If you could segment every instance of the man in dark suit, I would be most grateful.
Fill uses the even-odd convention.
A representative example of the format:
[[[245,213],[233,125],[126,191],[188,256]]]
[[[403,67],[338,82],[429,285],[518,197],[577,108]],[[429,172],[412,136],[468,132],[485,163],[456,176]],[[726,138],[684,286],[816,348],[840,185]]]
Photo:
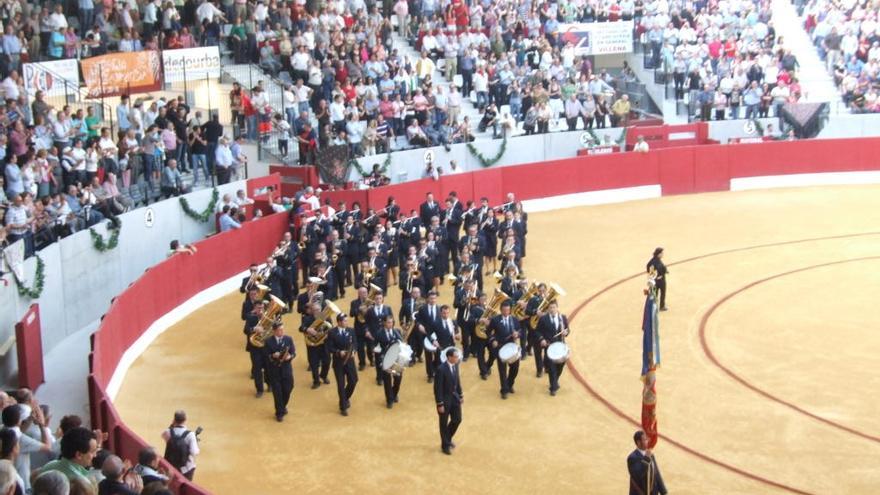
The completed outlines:
[[[536,369],[536,375],[539,379],[543,374],[544,368],[544,355],[546,349],[538,346],[536,341],[537,335],[537,329],[531,327],[531,317],[536,316],[540,319],[545,314],[541,312],[541,305],[547,296],[547,288],[545,283],[539,283],[537,293],[526,302],[525,314],[528,317],[521,322],[523,327],[527,328],[527,338],[520,341],[523,346],[523,358],[527,354],[534,354]]]
[[[313,380],[311,388],[315,389],[319,387],[322,380],[325,384],[329,384],[328,374],[330,365],[325,343],[313,344],[308,340],[306,340],[306,345],[308,364]],[[314,323],[317,319],[323,319],[321,312],[321,305],[317,303],[311,304],[307,313],[302,316],[301,323],[299,329],[304,335],[304,337],[319,337],[320,329],[311,328]]]
[[[472,335],[472,352],[476,356],[481,379],[486,380],[491,373],[491,369],[495,358],[494,352],[490,351],[487,358],[486,350],[489,344],[489,338],[482,338],[476,334],[476,326],[480,324],[486,311],[487,298],[486,294],[480,293],[478,304],[472,306],[470,311],[469,318],[465,324],[470,327]],[[487,337],[491,337],[490,329],[487,321],[485,330]]]
[[[394,328],[394,317],[390,314],[384,317],[382,329],[377,330],[376,337],[381,348],[381,352],[377,360],[378,361],[377,368],[381,374],[381,380],[383,385],[387,408],[391,409],[394,403],[398,403],[398,395],[402,379],[402,374],[394,374],[382,370],[382,363],[386,353],[391,345],[398,341],[402,341],[402,334],[400,330]]]
[[[307,290],[297,296],[297,312],[301,315],[305,315],[309,310],[310,305],[315,302],[315,296],[318,291],[318,284],[320,280],[316,278],[309,278],[307,285]]]
[[[246,299],[242,302],[241,316],[242,321],[246,321],[248,316],[252,314],[254,306],[257,301],[258,289],[255,287],[251,287],[253,288],[248,289]]]
[[[347,411],[351,405],[350,400],[354,392],[358,379],[357,370],[352,356],[355,350],[355,336],[353,331],[346,326],[348,316],[342,313],[337,316],[337,326],[329,332],[327,343],[327,348],[332,357],[333,367],[339,400],[340,415],[347,416]]]
[[[489,325],[492,335],[490,339],[490,345],[497,359],[499,349],[507,343],[514,343],[519,340],[520,330],[520,323],[515,317],[511,315],[511,302],[505,301],[501,307],[501,314],[494,317],[491,321]],[[518,359],[512,363],[508,364],[498,359],[498,367],[501,390],[500,391],[502,399],[506,399],[508,394],[515,393],[514,385],[518,372],[520,363]]]
[[[358,369],[362,370],[366,368],[367,360],[372,367],[373,363],[373,358],[372,349],[374,337],[369,331],[366,319],[366,314],[369,305],[367,299],[368,293],[368,289],[364,287],[357,288],[357,297],[351,301],[349,314],[354,317],[354,329],[357,340]]]
[[[290,336],[284,335],[283,323],[277,322],[272,325],[274,335],[267,340],[263,349],[267,370],[269,374],[275,405],[275,415],[278,422],[283,421],[283,417],[288,413],[287,407],[294,384],[294,380],[291,362],[295,355],[295,348],[293,340]]]
[[[246,337],[246,351],[250,354],[251,368],[251,377],[254,381],[257,398],[262,397],[264,390],[263,384],[267,380],[264,375],[265,367],[265,360],[263,350],[252,345],[250,341],[250,337],[255,330],[263,314],[264,304],[262,301],[255,301],[252,310],[245,318],[244,333]]]
[[[292,236],[289,232],[285,232],[282,242],[288,246],[280,255],[275,257],[277,264],[281,271],[282,279],[281,284],[281,288],[283,296],[278,296],[290,307],[297,296],[299,287],[298,283],[297,260],[299,253],[298,245],[292,240]]]
[[[240,292],[244,294],[248,292],[249,286],[248,288],[248,283],[253,275],[258,271],[258,264],[252,263],[249,267],[249,275],[243,278],[240,287]]]
[[[448,349],[446,355],[448,361],[437,369],[437,379],[434,384],[434,392],[436,405],[439,418],[439,425],[441,440],[441,449],[444,454],[451,455],[451,450],[456,447],[453,438],[462,420],[462,414],[463,394],[460,379],[458,360],[458,356],[455,349]]]
[[[451,308],[447,305],[442,305],[440,308],[441,319],[434,332],[431,336],[431,340],[437,348],[433,359],[435,370],[441,363],[440,355],[443,350],[455,345],[456,341],[460,341],[461,337],[460,331],[452,317],[451,312]]]
[[[665,250],[661,247],[659,247],[654,250],[652,258],[646,265],[646,270],[649,274],[653,271],[656,273],[655,278],[656,287],[660,295],[659,308],[660,311],[666,311],[667,309],[665,301],[666,295],[666,277],[668,273],[668,270],[662,259]]]
[[[417,287],[413,287],[412,291],[409,298],[403,299],[401,305],[398,316],[398,320],[402,325],[417,321],[418,313],[416,305],[422,294],[421,288]],[[413,348],[413,354],[410,365],[422,360],[423,344],[423,335],[418,331],[410,331],[407,343]]]
[[[383,293],[387,293],[387,279],[386,275],[387,268],[387,264],[385,259],[379,256],[375,247],[369,247],[366,260],[369,268],[374,270],[374,275],[371,280],[371,283],[382,289]]]
[[[367,330],[371,336],[375,339],[378,334],[385,324],[385,318],[393,315],[391,307],[384,304],[384,295],[380,293],[375,296],[375,305],[367,311],[365,315]],[[374,360],[376,372],[376,380],[377,384],[382,384],[382,377],[381,360],[378,353],[374,353]],[[371,347],[366,351],[373,354],[373,342],[370,342]]]
[[[461,329],[462,344],[463,350],[463,361],[467,361],[469,356],[472,352],[473,325],[469,325],[470,313],[474,303],[478,300],[480,292],[477,290],[475,281],[472,279],[468,279],[459,287],[455,289],[454,306],[456,309],[456,321]]]
[[[644,431],[638,429],[633,436],[636,448],[627,458],[627,465],[630,478],[629,495],[666,495],[667,491],[654,455],[648,447],[648,438]]]
[[[549,304],[548,313],[540,318],[537,325],[537,332],[538,346],[536,351],[540,350],[544,357],[544,367],[549,375],[550,393],[554,397],[559,387],[559,378],[564,368],[564,363],[554,363],[547,356],[546,350],[551,343],[563,341],[565,336],[569,333],[568,321],[566,317],[558,312],[558,303],[555,301]]]
[[[435,216],[440,217],[441,211],[439,204],[434,199],[433,193],[426,193],[426,201],[420,205],[419,215],[422,225],[426,226],[431,225],[431,218]]]
[[[437,304],[437,296],[436,292],[432,291],[428,293],[427,302],[419,311],[417,315],[417,334],[418,338],[423,340],[425,336],[430,336],[436,332],[440,325],[441,321],[441,314],[439,306]],[[425,353],[425,360],[427,379],[430,384],[433,380],[434,372],[436,367],[433,362],[435,356],[426,350]]]

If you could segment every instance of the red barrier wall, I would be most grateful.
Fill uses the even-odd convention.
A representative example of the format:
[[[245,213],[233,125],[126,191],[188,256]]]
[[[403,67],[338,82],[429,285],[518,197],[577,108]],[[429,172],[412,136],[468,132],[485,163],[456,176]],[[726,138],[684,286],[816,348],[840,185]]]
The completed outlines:
[[[356,199],[365,207],[382,208],[391,194],[406,213],[422,204],[426,192],[434,192],[436,201],[443,201],[450,191],[456,191],[461,201],[487,196],[492,205],[503,204],[507,192],[514,192],[518,199],[533,199],[573,193],[660,184],[664,195],[728,190],[732,178],[788,174],[880,170],[880,138],[834,140],[778,141],[768,143],[675,147],[653,150],[646,154],[621,153],[583,157],[517,166],[494,168],[442,177],[437,181],[426,179],[362,191],[334,191],[323,194],[335,204],[342,198],[350,205]],[[195,256],[177,255],[148,270],[113,301],[92,339],[88,385],[93,426],[110,433],[109,446],[131,459],[146,443],[126,427],[118,416],[105,390],[123,354],[156,319],[184,302],[200,291],[232,276],[252,262],[264,259],[287,228],[287,214],[277,214],[246,224],[244,228],[217,235],[197,243],[199,251]],[[175,482],[180,495],[200,495],[208,493],[178,476]]]
[[[138,451],[147,444],[123,424],[106,392],[106,388],[124,352],[159,318],[203,290],[233,276],[253,261],[263,260],[270,252],[287,227],[287,214],[277,214],[246,224],[240,229],[219,234],[197,243],[198,252],[195,256],[177,255],[167,259],[149,269],[114,300],[93,337],[88,386],[93,427],[109,433],[108,446],[124,458],[136,460]],[[174,482],[179,494],[205,494],[209,493],[177,475]]]
[[[26,387],[35,391],[44,381],[43,353],[42,344],[39,305],[34,302],[29,308],[20,321],[15,325],[18,365],[19,387]]]

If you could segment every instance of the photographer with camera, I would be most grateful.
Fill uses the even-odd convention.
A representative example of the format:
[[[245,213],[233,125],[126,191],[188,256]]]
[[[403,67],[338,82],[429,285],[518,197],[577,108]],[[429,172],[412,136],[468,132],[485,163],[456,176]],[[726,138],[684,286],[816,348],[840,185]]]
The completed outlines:
[[[166,443],[166,447],[164,457],[169,463],[180,471],[188,480],[192,481],[196,467],[195,458],[200,452],[197,435],[203,430],[199,426],[195,432],[189,431],[185,425],[187,418],[185,411],[179,410],[174,413],[174,417],[172,425],[161,434]]]

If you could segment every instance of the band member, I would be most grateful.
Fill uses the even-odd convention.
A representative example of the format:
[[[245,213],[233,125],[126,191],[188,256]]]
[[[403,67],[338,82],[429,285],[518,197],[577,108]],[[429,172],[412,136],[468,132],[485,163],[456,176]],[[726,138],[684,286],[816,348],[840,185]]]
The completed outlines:
[[[481,206],[476,216],[478,220],[478,231],[485,242],[485,250],[483,253],[484,259],[483,263],[484,267],[484,271],[486,275],[490,274],[498,270],[497,252],[497,246],[499,223],[495,215],[495,211],[489,207],[489,203],[488,198],[483,197],[481,200]],[[491,269],[489,268],[491,263]]]
[[[293,242],[291,233],[286,232],[281,242],[273,255],[281,272],[281,295],[279,296],[289,307],[293,307],[292,303],[298,292],[297,258],[299,254],[299,249],[296,243]]]
[[[414,287],[409,298],[402,300],[401,306],[399,311],[398,318],[402,325],[407,326],[415,323],[417,319],[419,309],[425,302],[421,297],[421,289],[418,287]],[[423,343],[423,335],[418,331],[411,331],[407,342],[413,350],[413,354],[411,364],[422,361]]]
[[[478,302],[479,291],[474,280],[468,278],[463,285],[456,289],[453,307],[456,308],[456,321],[461,331],[463,351],[463,361],[467,361],[471,352],[471,344],[473,327],[467,325],[473,305]]]
[[[424,282],[418,261],[415,257],[407,259],[400,274],[401,301],[411,298],[411,293],[414,289],[419,288],[420,292],[424,290]],[[410,249],[415,253],[415,248]]]
[[[313,379],[311,388],[315,389],[319,387],[322,380],[325,384],[329,384],[328,374],[329,374],[330,361],[325,342],[316,343],[320,338],[321,333],[327,330],[321,327],[314,328],[314,322],[324,317],[321,314],[321,304],[315,303],[308,306],[307,314],[302,316],[301,324],[299,329],[305,336],[308,364]],[[324,325],[331,326],[332,322],[324,322]]]
[[[666,295],[666,276],[669,272],[666,266],[662,261],[664,250],[661,246],[654,250],[652,259],[647,263],[646,267],[647,273],[655,272],[655,281],[657,289],[660,294],[660,311],[666,311],[667,309],[665,301]]]
[[[434,354],[434,364],[435,370],[441,363],[440,354],[443,350],[453,346],[461,340],[461,335],[456,323],[451,316],[451,308],[447,305],[442,305],[440,309],[441,319],[439,324],[436,328],[434,333],[430,337],[432,342],[437,349]]]
[[[426,201],[420,205],[419,216],[423,225],[426,226],[431,225],[431,218],[435,216],[440,217],[441,211],[440,206],[434,199],[433,193],[426,193]]]
[[[243,278],[241,283],[240,290],[241,293],[246,294],[250,288],[249,283],[251,279],[258,271],[258,266],[256,263],[252,263],[249,267],[249,275]]]
[[[451,246],[456,246],[459,238],[463,221],[463,205],[458,199],[456,191],[451,191],[447,200],[448,204],[445,216],[445,220],[447,232],[447,237]]]
[[[275,406],[275,417],[278,422],[283,421],[283,417],[288,413],[287,407],[294,384],[294,377],[291,362],[295,356],[295,348],[293,340],[290,336],[285,336],[283,323],[277,322],[273,324],[273,336],[267,340],[263,349],[266,360],[266,366],[270,379]]]
[[[482,318],[485,312],[487,295],[481,293],[478,298],[478,303],[472,306],[469,315],[469,317],[465,324],[471,328],[472,338],[472,352],[476,356],[481,379],[486,380],[491,373],[492,364],[494,364],[495,354],[489,350],[487,358],[487,351],[491,335],[491,331],[488,324],[490,322]],[[476,328],[477,324],[485,325],[485,330],[487,338],[481,338],[476,332]]]
[[[536,367],[536,375],[539,379],[543,374],[544,366],[544,356],[546,349],[539,347],[536,341],[537,335],[536,328],[532,328],[531,323],[531,318],[535,316],[539,318],[545,315],[541,311],[541,307],[547,297],[547,289],[546,284],[540,283],[537,288],[537,292],[526,304],[525,313],[527,317],[521,322],[523,327],[527,329],[527,333],[528,355],[534,355]],[[525,357],[526,353],[522,355]]]
[[[470,225],[468,228],[467,235],[460,239],[458,247],[460,252],[467,250],[470,256],[470,259],[473,264],[477,265],[478,269],[482,270],[483,258],[484,254],[486,251],[485,241],[479,233],[477,225]],[[482,286],[480,285],[480,289],[482,290]]]
[[[515,206],[513,223],[515,227],[515,231],[519,233],[517,240],[521,247],[521,257],[526,257],[526,239],[528,231],[527,227],[528,215],[524,210],[521,202],[516,202]]]
[[[520,323],[516,318],[511,315],[511,304],[506,300],[501,307],[501,314],[494,317],[490,323],[490,328],[492,332],[490,339],[490,344],[497,360],[498,352],[502,346],[508,343],[515,342],[520,338]],[[505,363],[498,358],[498,367],[501,390],[500,389],[502,399],[506,399],[509,394],[515,393],[514,386],[519,369],[519,360],[509,364]]]
[[[398,402],[398,395],[402,379],[402,375],[383,371],[381,367],[384,357],[390,346],[396,342],[402,342],[402,334],[400,330],[394,328],[394,320],[393,316],[389,314],[384,317],[383,322],[383,328],[377,331],[376,336],[378,342],[381,348],[381,352],[377,360],[377,368],[381,373],[381,380],[383,385],[387,408],[391,409],[394,403]]]
[[[475,263],[473,257],[468,249],[464,249],[459,256],[459,267],[457,283],[462,283],[466,280],[471,279],[475,281],[478,290],[482,290],[482,273],[480,270],[479,265]]]
[[[419,339],[423,340],[425,336],[429,336],[435,334],[440,326],[442,317],[440,309],[437,304],[437,293],[433,291],[428,293],[427,302],[419,311],[417,318],[417,327],[418,332],[413,332],[419,335]],[[435,356],[426,350],[425,355],[425,360],[427,380],[430,384],[433,380],[435,366],[433,361]]]
[[[357,297],[351,301],[349,314],[354,315],[354,329],[357,341],[358,370],[364,370],[368,361],[370,366],[374,364],[372,349],[374,342],[374,336],[369,331],[366,316],[371,304],[367,297],[369,290],[365,287],[361,287],[357,289]]]
[[[330,262],[333,266],[334,277],[338,287],[340,297],[345,298],[345,287],[351,284],[351,280],[347,285],[345,282],[345,277],[348,271],[346,254],[347,250],[347,241],[339,238],[339,231],[333,230],[329,241],[330,258]]]
[[[559,387],[559,378],[564,368],[564,363],[555,363],[550,360],[546,352],[548,346],[555,342],[562,342],[569,332],[568,321],[566,317],[559,313],[558,303],[554,301],[549,304],[548,313],[541,317],[538,322],[537,331],[538,346],[536,350],[540,350],[544,357],[544,367],[547,371],[549,378],[549,385],[550,395],[555,396]]]
[[[248,314],[245,320],[244,331],[246,338],[246,350],[249,354],[251,363],[251,377],[254,381],[256,392],[256,397],[261,398],[264,392],[264,382],[266,381],[265,370],[265,361],[262,349],[252,345],[250,341],[251,335],[256,331],[263,331],[257,326],[263,314],[264,306],[263,301],[256,300],[250,314]]]
[[[241,315],[241,319],[246,322],[248,316],[252,314],[255,304],[258,300],[258,291],[257,287],[252,287],[247,290],[247,295],[245,299],[242,304]]]
[[[318,289],[318,285],[321,281],[316,277],[310,277],[307,282],[307,290],[297,296],[297,312],[301,315],[305,315],[308,311],[310,305],[319,300],[323,301],[323,294]]]
[[[319,250],[314,253],[314,260],[310,268],[311,276],[320,279],[318,289],[323,293],[325,300],[333,301],[337,299],[337,283],[334,268],[329,257],[325,251],[326,247],[323,243],[319,243]]]
[[[627,458],[627,463],[630,479],[629,495],[666,495],[667,491],[655,457],[647,445],[648,438],[644,431],[638,429],[633,436],[636,448]]]
[[[375,295],[374,304],[366,313],[365,318],[366,320],[367,330],[374,340],[370,342],[371,347],[367,351],[373,353],[373,349],[372,345],[381,329],[384,327],[384,320],[389,316],[393,317],[393,313],[390,307],[384,304],[384,295],[380,293]],[[376,371],[376,379],[377,385],[382,383],[382,377],[381,360],[378,353],[374,353],[374,360]]]
[[[362,237],[360,226],[356,223],[353,215],[347,215],[345,221],[342,232],[342,237],[346,242],[346,249],[345,253],[347,270],[345,274],[345,280],[347,285],[352,285],[355,280],[355,276],[359,270],[359,266]]]
[[[337,316],[337,326],[329,332],[327,343],[327,348],[332,357],[333,367],[339,400],[340,415],[347,416],[347,411],[351,406],[350,400],[354,392],[358,379],[357,370],[353,360],[356,338],[352,330],[346,326],[348,317],[343,313]]]
[[[510,297],[513,302],[517,301],[523,296],[523,290],[522,286],[527,282],[523,279],[518,279],[519,271],[515,265],[508,265],[505,270],[505,276],[501,282],[501,290]]]
[[[264,284],[270,288],[270,292],[277,297],[283,300],[282,282],[284,277],[281,268],[277,266],[275,259],[271,257],[269,257],[266,262],[266,266],[263,270],[269,274],[264,282]]]
[[[447,229],[441,222],[440,217],[432,217],[432,222],[428,232],[429,245],[437,252],[434,264],[435,269],[433,275],[439,278],[445,276],[449,271],[449,263],[450,253],[454,257],[455,249],[449,242]],[[433,237],[433,244],[429,244]],[[444,218],[443,223],[446,223]]]
[[[419,245],[417,252],[417,258],[425,287],[431,291],[436,291],[440,278],[437,272],[437,260],[439,256],[435,243],[433,232],[427,232],[426,236],[418,241]]]
[[[451,455],[451,450],[456,447],[453,438],[462,420],[462,414],[463,394],[460,379],[458,356],[455,349],[447,349],[446,354],[447,361],[437,369],[437,379],[434,385],[434,394],[439,420],[439,427],[441,439],[441,449],[444,454]]]
[[[372,247],[368,249],[366,262],[367,260],[368,269],[373,272],[371,282],[382,289],[383,293],[387,292],[387,285],[386,270],[387,266],[385,260],[379,256],[376,247]]]

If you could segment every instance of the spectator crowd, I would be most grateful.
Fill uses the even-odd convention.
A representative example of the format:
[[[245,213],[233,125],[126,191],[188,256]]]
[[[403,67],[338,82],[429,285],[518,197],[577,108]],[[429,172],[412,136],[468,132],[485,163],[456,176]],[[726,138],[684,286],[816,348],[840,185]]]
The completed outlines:
[[[804,8],[804,27],[810,35],[820,55],[841,91],[843,102],[854,112],[859,113],[880,112],[880,99],[878,93],[878,74],[880,74],[880,24],[878,24],[878,9],[876,4],[865,0],[852,1],[811,0]]]
[[[55,431],[49,430],[52,419],[49,407],[40,403],[29,389],[24,388],[9,392],[0,392],[0,410],[3,424],[0,430],[0,495],[24,495],[30,493],[44,495],[170,495],[174,468],[191,481],[195,472],[195,458],[199,454],[198,435],[202,429],[190,430],[186,425],[187,419],[185,411],[176,411],[172,423],[159,435],[164,443],[164,454],[160,455],[154,447],[146,447],[140,450],[136,459],[123,459],[101,446],[107,439],[107,433],[88,429],[78,415],[62,416]]]

